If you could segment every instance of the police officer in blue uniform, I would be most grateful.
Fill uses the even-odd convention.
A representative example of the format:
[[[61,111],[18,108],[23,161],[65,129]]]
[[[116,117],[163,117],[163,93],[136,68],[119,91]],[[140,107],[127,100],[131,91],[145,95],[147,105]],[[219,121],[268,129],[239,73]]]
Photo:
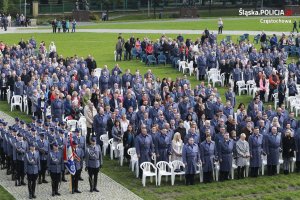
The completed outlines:
[[[52,101],[51,106],[51,113],[53,117],[54,118],[58,118],[60,122],[61,120],[62,122],[62,118],[64,114],[64,102],[60,99],[59,98],[59,91],[56,91],[56,95],[55,100]]]
[[[160,133],[156,136],[154,144],[155,144],[156,155],[157,157],[157,162],[162,161],[170,162],[169,161],[169,155],[171,155],[171,137],[173,136],[169,136],[167,133],[167,131],[164,127],[164,129],[162,129]]]
[[[213,142],[211,136],[208,132],[208,134],[206,134],[206,140],[201,143],[200,146],[200,155],[202,163],[203,173],[203,182],[206,183],[212,182],[212,178],[214,167],[214,161],[217,154],[217,151],[216,146],[214,140]]]
[[[11,168],[12,180],[15,180],[16,170],[16,158],[15,153],[16,151],[15,144],[17,141],[17,130],[16,128],[12,128],[12,135],[9,135],[9,142],[8,149],[8,153],[10,157]]]
[[[40,159],[41,169],[39,175],[39,179],[38,184],[47,183],[49,182],[45,180],[45,175],[47,168],[47,161],[49,149],[49,144],[47,140],[45,140],[43,131],[39,134],[40,138],[40,139],[36,141],[37,143],[37,148],[40,153]]]
[[[220,181],[228,180],[229,176],[229,172],[230,172],[232,167],[233,151],[235,148],[235,142],[231,139],[229,137],[229,133],[225,133],[224,136],[224,140],[220,142],[219,141],[218,150],[218,156],[220,164]]]
[[[271,132],[266,138],[266,147],[267,159],[267,163],[268,175],[271,176],[275,175],[276,173],[276,168],[279,163],[279,156],[281,149],[281,140],[282,142],[281,134],[278,133],[277,128],[278,127],[273,127],[271,128]]]
[[[96,143],[96,139],[94,136],[91,140],[90,144],[87,148],[85,156],[86,160],[86,166],[85,170],[88,171],[90,188],[90,192],[99,192],[99,190],[97,188],[97,182],[99,170],[102,166],[103,163],[102,158],[101,149],[99,145],[97,144]]]
[[[24,175],[25,177],[24,169],[24,165],[25,155],[28,150],[28,145],[26,141],[24,140],[23,139],[23,135],[20,133],[18,133],[17,141],[15,145],[16,151],[16,173],[15,186],[17,186],[26,185],[24,181]]]
[[[29,146],[29,151],[26,153],[24,161],[24,171],[27,175],[28,183],[29,199],[36,198],[35,193],[36,183],[37,177],[38,179],[38,174],[40,170],[40,163],[39,152],[35,150],[35,145],[32,143],[30,143]]]
[[[84,152],[82,148],[80,148],[77,142],[78,141],[73,141],[73,145],[74,157],[74,161],[76,169],[76,171],[75,175],[72,175],[72,194],[76,193],[80,193],[82,192],[78,190],[78,183],[83,166]]]
[[[194,143],[194,139],[193,137],[189,137],[188,139],[188,143],[184,145],[183,149],[182,154],[183,163],[185,164],[185,171],[186,185],[194,185],[194,177],[196,173],[197,169],[197,164],[198,166],[201,162],[200,157],[200,153],[198,145]]]
[[[61,178],[61,173],[64,168],[64,164],[63,157],[60,151],[59,150],[58,145],[59,144],[55,143],[53,145],[53,150],[49,152],[47,159],[48,171],[50,172],[52,188],[52,196],[56,196],[54,195],[60,196],[60,194],[58,191]]]

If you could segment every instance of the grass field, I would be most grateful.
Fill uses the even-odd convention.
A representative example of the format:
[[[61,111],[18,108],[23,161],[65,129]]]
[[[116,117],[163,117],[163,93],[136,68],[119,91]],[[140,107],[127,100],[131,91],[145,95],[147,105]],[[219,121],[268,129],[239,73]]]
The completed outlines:
[[[206,27],[210,30],[216,30],[218,18],[207,18],[209,19],[189,20],[185,21],[169,20],[160,20],[153,22],[149,22],[145,21],[141,22],[133,22],[135,23],[127,22],[122,23],[114,22],[110,22],[100,23],[95,25],[83,26],[77,28],[88,29],[106,29],[104,28],[113,29],[138,29],[161,30],[204,30]],[[257,31],[263,31],[261,30],[270,31],[291,31],[293,26],[292,22],[296,19],[298,24],[299,17],[264,17],[238,17],[234,18],[223,18],[224,26],[224,30],[234,30]],[[292,23],[279,23],[281,24],[271,23],[272,24],[261,23],[260,19],[278,19],[291,20]]]
[[[299,174],[294,174],[286,176],[282,175],[274,177],[260,177],[256,179],[249,178],[244,180],[236,180],[223,183],[202,184],[189,187],[184,186],[184,182],[177,181],[175,186],[171,187],[170,184],[163,181],[161,187],[156,187],[152,184],[147,183],[147,187],[143,188],[140,180],[135,178],[133,174],[129,169],[127,165],[120,168],[116,160],[111,161],[106,158],[104,163],[103,172],[121,184],[141,197],[148,200],[161,199],[299,199],[300,191],[300,183]],[[33,35],[38,42],[44,40],[48,46],[51,41],[55,41],[57,47],[58,53],[64,55],[64,57],[76,54],[85,58],[89,54],[93,55],[97,62],[99,68],[106,64],[111,68],[114,66],[113,55],[117,34],[77,33],[75,34],[17,34],[1,35],[1,39],[7,43],[11,44],[18,43],[21,38],[28,39]],[[146,66],[138,60],[119,62],[122,69],[130,68],[132,72],[136,69],[140,69],[141,73],[145,73],[147,69],[151,68],[155,74],[160,77],[170,77],[174,79],[178,76],[183,75],[168,65],[166,66],[161,65],[157,66]],[[26,121],[30,121],[29,117],[18,111],[11,112],[6,102],[0,102],[0,110],[14,117],[18,116]],[[252,97],[244,95],[236,98],[238,103],[242,102],[248,104]],[[13,199],[7,192],[0,187],[0,199]],[[195,77],[191,77],[190,79],[193,86],[198,83]],[[150,34],[147,36],[154,40],[160,35]],[[220,94],[224,97],[225,88],[219,88]],[[199,35],[184,36],[195,40]],[[135,37],[143,37],[146,35],[135,34]],[[130,35],[125,33],[123,38],[127,39]],[[167,35],[174,38],[177,35]],[[233,41],[236,41],[236,37],[233,36]]]

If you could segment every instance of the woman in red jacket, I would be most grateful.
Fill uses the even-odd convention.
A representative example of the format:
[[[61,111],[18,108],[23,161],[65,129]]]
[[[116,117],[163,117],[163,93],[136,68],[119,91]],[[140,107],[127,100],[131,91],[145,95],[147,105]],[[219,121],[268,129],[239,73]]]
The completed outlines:
[[[273,96],[271,96],[275,93],[273,92],[278,89],[278,85],[280,82],[280,80],[277,74],[276,75],[276,71],[273,71],[271,75],[269,77],[269,92],[268,101],[269,103],[272,99],[273,101]]]

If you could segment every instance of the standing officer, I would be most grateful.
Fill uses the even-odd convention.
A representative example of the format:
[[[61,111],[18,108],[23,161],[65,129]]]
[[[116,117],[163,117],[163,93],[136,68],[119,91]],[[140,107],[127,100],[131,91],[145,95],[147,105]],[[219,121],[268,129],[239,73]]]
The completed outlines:
[[[5,122],[1,120],[0,123],[0,158],[1,164],[0,162],[1,168],[1,170],[5,168],[6,166],[6,161],[5,148],[4,143],[5,135],[6,129],[5,131],[4,124]]]
[[[281,134],[278,134],[277,127],[272,127],[271,129],[271,133],[267,136],[266,137],[266,145],[267,161],[268,175],[271,176],[276,174],[276,168],[279,163],[279,154],[281,150]]]
[[[15,154],[16,156],[15,151],[16,151],[15,147],[15,143],[17,142],[17,132],[16,128],[12,128],[12,135],[9,136],[9,144],[8,151],[10,159],[11,167],[12,180],[15,180],[16,168],[16,159]]]
[[[235,144],[233,140],[229,138],[229,133],[225,133],[224,136],[224,140],[219,143],[218,148],[218,156],[220,164],[220,181],[228,180],[229,172],[231,171],[232,165],[233,150],[235,149]]]
[[[52,196],[56,196],[54,195],[60,196],[60,193],[58,193],[58,190],[61,178],[61,173],[63,169],[64,165],[63,157],[61,152],[59,151],[58,144],[55,142],[53,145],[53,150],[49,152],[47,159],[48,170],[50,173],[52,188]]]
[[[61,123],[63,117],[64,111],[64,105],[63,101],[59,98],[59,94],[60,94],[58,90],[56,91],[55,100],[52,101],[51,106],[51,113],[53,117],[54,118],[58,118]]]
[[[40,163],[39,152],[35,150],[35,145],[32,143],[30,143],[29,146],[29,151],[26,153],[24,161],[24,171],[27,175],[28,183],[29,199],[36,198],[35,194],[36,182],[40,168]]]
[[[212,173],[214,169],[214,162],[216,154],[217,154],[215,142],[211,140],[211,135],[209,134],[206,135],[206,140],[201,143],[200,146],[200,155],[202,163],[203,173],[203,182],[206,183],[212,182]]]
[[[198,145],[195,142],[194,144],[194,139],[195,138],[192,137],[188,138],[188,143],[184,145],[183,149],[182,154],[183,163],[185,164],[185,169],[186,185],[194,185],[194,177],[196,173],[197,169],[197,165],[199,165],[201,161],[200,158],[200,153]]]
[[[109,83],[109,76],[105,70],[101,76],[100,75],[99,82],[99,88],[101,89],[101,93],[105,93],[103,92],[108,89]]]
[[[157,157],[157,162],[162,161],[170,162],[169,161],[169,156],[171,153],[171,141],[170,137],[167,133],[167,131],[165,128],[161,130],[161,133],[160,133],[156,136],[154,144],[155,144],[156,155]]]
[[[24,175],[25,177],[24,168],[25,153],[28,151],[28,145],[26,141],[24,140],[23,139],[23,135],[20,133],[18,133],[17,138],[16,147],[15,145],[16,151],[16,173],[15,186],[27,185],[24,182]]]
[[[154,150],[154,146],[152,136],[147,133],[147,129],[145,125],[141,125],[141,132],[136,138],[135,143],[136,153],[138,157],[140,166],[143,162],[151,162],[151,157],[155,155]],[[141,179],[142,175],[142,170],[139,170],[139,176]]]
[[[255,127],[252,135],[249,136],[249,141],[248,139],[249,144],[250,158],[250,170],[251,168],[250,175],[252,177],[257,177],[258,175],[258,171],[262,164],[261,154],[265,154],[263,150],[264,140],[264,139],[263,135],[259,133],[259,128],[257,127]]]
[[[40,159],[41,169],[39,175],[39,179],[38,184],[47,183],[49,182],[45,180],[45,175],[47,168],[47,159],[48,155],[49,147],[48,141],[44,139],[44,133],[42,132],[39,134],[40,138],[41,139],[37,140],[37,147],[40,154]]]
[[[97,182],[99,170],[102,166],[103,161],[102,160],[102,155],[100,146],[97,144],[96,143],[96,139],[94,136],[91,140],[91,144],[90,145],[87,149],[85,159],[86,157],[86,166],[85,170],[88,171],[90,188],[90,192],[99,192],[99,190],[97,188]]]
[[[76,169],[76,171],[75,175],[72,175],[72,194],[76,193],[80,193],[82,192],[78,190],[78,183],[83,166],[84,152],[82,148],[78,145],[77,141],[73,141],[74,152],[75,156],[74,157],[74,161]]]
[[[97,140],[97,144],[101,146],[102,146],[102,141],[100,141],[100,136],[104,134],[106,134],[106,130],[107,120],[105,118],[104,113],[104,109],[101,107],[97,109],[98,114],[94,117],[93,124],[93,129],[95,132]]]

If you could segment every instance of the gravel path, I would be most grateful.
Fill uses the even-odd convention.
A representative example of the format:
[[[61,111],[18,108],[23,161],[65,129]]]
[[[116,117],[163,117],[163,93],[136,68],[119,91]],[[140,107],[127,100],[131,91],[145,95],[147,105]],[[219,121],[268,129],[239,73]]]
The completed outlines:
[[[99,200],[138,200],[142,199],[118,183],[113,180],[109,177],[102,173],[99,174],[98,183],[98,188],[100,192],[95,194],[95,192],[91,193],[89,191],[89,186],[87,172],[82,172],[82,176],[84,180],[79,182],[79,190],[83,193],[79,194],[71,194],[69,191],[70,175],[66,175],[68,182],[61,184],[59,192],[62,193],[60,197],[54,196],[56,197],[51,197],[51,189],[50,176],[46,176],[46,180],[50,183],[46,184],[37,185],[36,191],[36,195],[38,200],[52,199],[63,200]],[[27,186],[20,186],[16,187],[14,184],[14,181],[11,181],[11,176],[6,176],[6,170],[0,170],[0,185],[4,187],[8,192],[14,196],[16,200],[22,200],[28,199],[28,190]],[[0,116],[7,121],[10,125],[14,123],[14,119],[8,115],[0,111]],[[27,181],[25,177],[25,183]]]

